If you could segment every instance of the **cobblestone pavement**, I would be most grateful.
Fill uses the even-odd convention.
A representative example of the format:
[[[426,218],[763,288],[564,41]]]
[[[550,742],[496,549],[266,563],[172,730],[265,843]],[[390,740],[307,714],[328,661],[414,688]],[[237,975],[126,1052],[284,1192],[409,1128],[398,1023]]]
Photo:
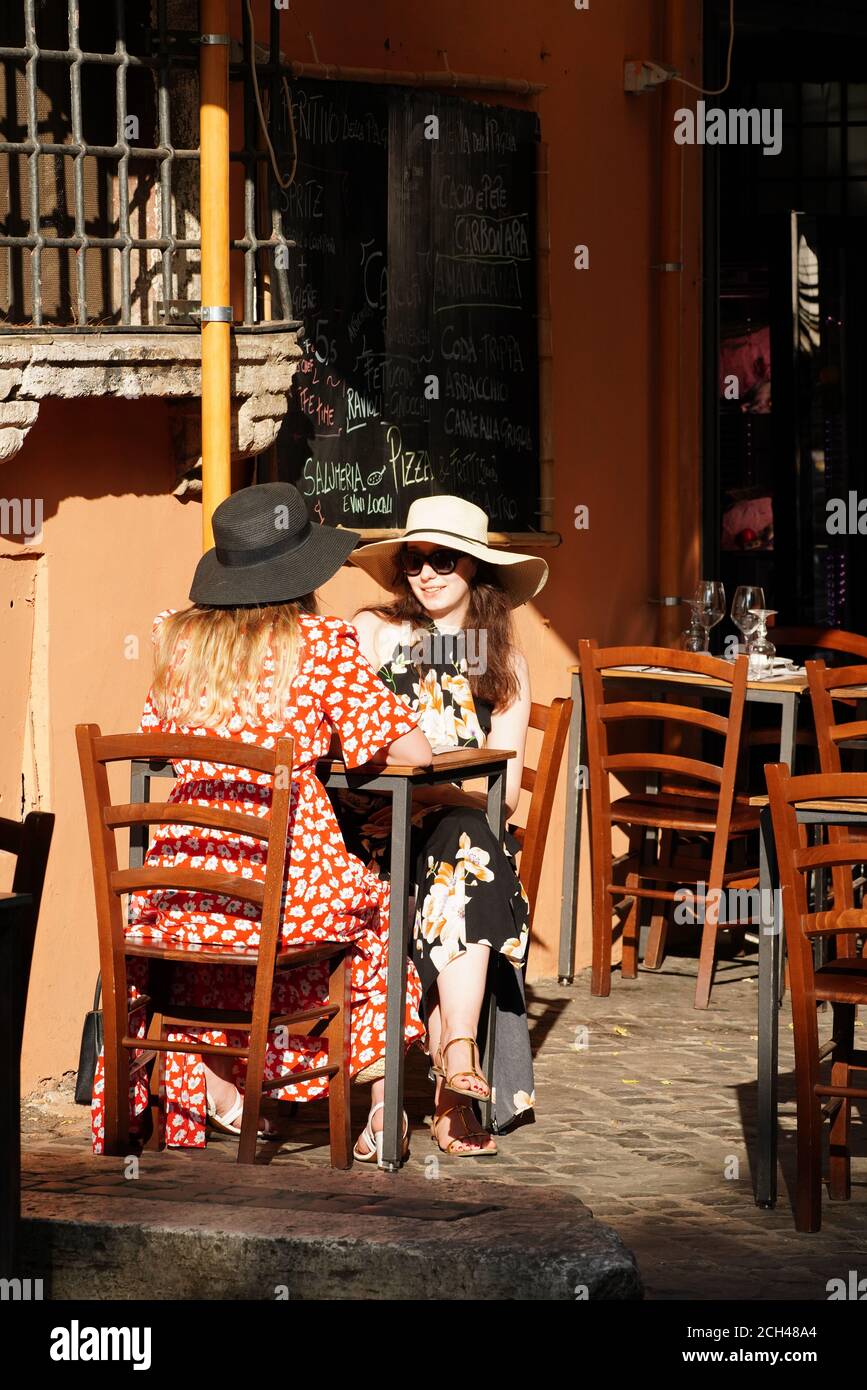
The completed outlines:
[[[867,1146],[863,1105],[853,1124],[853,1199],[848,1203],[824,1202],[822,1232],[808,1236],[795,1233],[788,1196],[794,1180],[794,1096],[791,1024],[787,1006],[781,1015],[781,1177],[779,1206],[771,1212],[756,1208],[752,1194],[755,1124],[756,983],[752,960],[722,962],[708,1012],[692,1009],[695,961],[670,956],[661,972],[641,972],[637,981],[623,981],[616,972],[609,999],[592,998],[586,973],[569,986],[537,983],[528,992],[536,1065],[537,1120],[500,1139],[497,1159],[464,1161],[440,1156],[421,1126],[432,1096],[420,1055],[408,1062],[407,1107],[413,1128],[410,1170],[456,1188],[467,1180],[514,1184],[518,1203],[521,1188],[548,1188],[553,1203],[563,1191],[581,1198],[598,1218],[612,1226],[635,1254],[649,1298],[825,1300],[828,1279],[867,1276]],[[24,1147],[87,1149],[88,1111],[71,1104],[69,1076],[61,1086],[27,1099],[23,1110]],[[288,1142],[270,1156],[272,1164],[327,1165],[325,1106],[314,1103],[286,1122]],[[217,1138],[200,1154],[177,1156],[180,1162],[222,1163],[234,1160],[234,1141]],[[363,1122],[366,1094],[358,1089],[354,1117],[356,1133]]]

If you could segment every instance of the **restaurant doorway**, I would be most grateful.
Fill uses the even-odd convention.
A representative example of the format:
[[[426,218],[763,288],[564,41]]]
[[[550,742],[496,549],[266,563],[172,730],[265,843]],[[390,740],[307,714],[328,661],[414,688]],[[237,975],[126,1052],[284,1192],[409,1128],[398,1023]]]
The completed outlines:
[[[742,583],[761,584],[779,623],[824,625],[867,631],[867,420],[867,8],[847,1],[758,0],[737,20],[731,86],[707,105],[781,112],[780,153],[766,154],[760,144],[705,147],[705,182],[703,572],[722,578],[729,596]],[[706,0],[705,86],[723,86],[729,0]]]

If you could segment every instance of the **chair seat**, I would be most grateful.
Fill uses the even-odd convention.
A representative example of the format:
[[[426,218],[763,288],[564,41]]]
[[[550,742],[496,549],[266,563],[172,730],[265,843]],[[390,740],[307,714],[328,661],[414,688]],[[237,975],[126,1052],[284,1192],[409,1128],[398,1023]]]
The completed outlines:
[[[867,959],[859,957],[841,959],[830,962],[815,973],[815,995],[818,1000],[851,1004],[867,1004]]]
[[[240,950],[212,947],[193,943],[182,945],[176,942],[168,943],[141,941],[126,939],[125,954],[129,957],[212,965],[231,965],[255,967],[258,961],[258,949]],[[316,945],[306,945],[279,950],[276,957],[275,969],[288,968],[325,960],[346,951],[349,943],[329,942]]]
[[[658,794],[637,794],[624,796],[612,803],[611,813],[613,822],[683,831],[714,833],[716,826],[716,801],[672,792],[662,792]],[[743,833],[758,829],[759,813],[757,808],[736,802],[732,809],[731,834]]]

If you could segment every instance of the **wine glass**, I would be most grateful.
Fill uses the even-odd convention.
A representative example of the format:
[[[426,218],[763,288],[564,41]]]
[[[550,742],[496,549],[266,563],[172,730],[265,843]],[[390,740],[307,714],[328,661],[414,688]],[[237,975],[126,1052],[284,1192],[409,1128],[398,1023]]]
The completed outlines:
[[[720,581],[700,580],[696,587],[694,599],[694,610],[699,624],[704,630],[704,651],[709,651],[709,635],[711,628],[718,624],[725,617],[726,605],[724,586]]]
[[[775,615],[777,611],[764,608],[758,608],[751,611],[757,619],[757,625],[749,645],[749,655],[748,678],[753,680],[766,678],[772,674],[776,648],[767,635],[767,619]]]
[[[750,639],[757,629],[759,621],[755,610],[763,610],[765,605],[764,590],[758,585],[739,585],[735,591],[731,611],[731,620],[740,631],[744,639],[745,652],[749,655],[751,644]]]

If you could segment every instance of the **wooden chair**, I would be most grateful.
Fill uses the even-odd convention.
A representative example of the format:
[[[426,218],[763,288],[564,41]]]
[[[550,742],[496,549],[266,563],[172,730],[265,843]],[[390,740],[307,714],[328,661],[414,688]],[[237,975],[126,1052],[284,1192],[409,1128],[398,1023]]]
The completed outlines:
[[[867,661],[867,637],[847,630],[814,626],[783,626],[771,626],[768,630],[770,639],[779,651],[784,648],[792,648],[804,652],[817,650],[832,651],[843,655],[857,657]]]
[[[232,740],[155,734],[103,736],[97,725],[76,726],[93,870],[104,1003],[105,1153],[128,1152],[130,1077],[152,1062],[151,1089],[154,1145],[162,1143],[162,1111],[159,1102],[162,1056],[168,1051],[247,1058],[247,1074],[238,1163],[255,1161],[262,1092],[317,1076],[330,1077],[328,1104],[332,1168],[351,1166],[349,1091],[349,968],[345,943],[284,947],[280,943],[293,748],[291,739],[280,739],[274,751]],[[243,952],[126,939],[120,904],[122,894],[149,889],[187,889],[224,894],[256,905],[261,911],[260,948]],[[274,778],[270,816],[262,817],[184,803],[112,804],[109,791],[107,764],[145,758],[170,762],[192,758],[269,774]],[[201,826],[253,837],[268,844],[264,884],[229,874],[183,866],[118,869],[115,834],[120,828],[163,823]],[[171,968],[186,964],[255,967],[252,1011],[240,1012],[173,1006],[170,997]],[[296,1034],[323,1034],[328,1041],[329,1065],[264,1081],[264,1064],[269,1030],[279,1025]],[[328,1005],[289,1015],[271,1012],[275,973],[319,962],[328,962],[330,984]],[[150,961],[146,1039],[129,1035],[127,961],[132,958]],[[166,1040],[165,1033],[188,1027],[248,1033],[248,1045],[240,1047]]]
[[[721,891],[754,887],[758,871],[743,867],[725,868],[730,841],[744,845],[744,836],[758,828],[758,810],[734,795],[746,690],[747,660],[744,655],[732,663],[705,655],[652,647],[598,648],[595,641],[581,640],[579,650],[586,716],[590,799],[593,890],[593,944],[591,990],[594,995],[610,994],[614,899],[632,899],[623,929],[622,978],[637,977],[640,904],[645,898],[657,904],[683,901],[675,885],[706,883],[695,1008],[708,1007],[715,961]],[[601,678],[603,669],[624,666],[659,666],[710,677],[728,687],[728,716],[668,701],[615,697]],[[723,739],[723,758],[717,762],[658,751],[612,753],[609,748],[609,727],[624,728],[647,720],[664,721],[669,728],[714,733]],[[611,802],[610,774],[660,778],[660,791],[629,794]],[[630,850],[624,865],[626,882],[614,883],[612,833],[615,825],[629,828]],[[677,851],[684,835],[711,839],[711,856],[701,859]],[[664,943],[665,918],[658,913],[654,920],[655,939],[647,948],[657,962]],[[648,832],[663,832],[663,844],[653,863],[648,863]]]
[[[837,711],[851,713],[857,702],[846,697],[846,692],[859,687],[867,687],[867,665],[827,667],[823,661],[807,661],[806,668],[818,754],[819,771],[829,774],[860,770],[853,767],[844,770],[840,750],[864,752],[867,733],[867,721],[860,719],[837,720]],[[844,868],[832,869],[833,902],[839,908],[852,908],[855,904],[853,875]],[[856,955],[856,943],[852,935],[844,935],[836,943],[838,957]],[[847,842],[851,837],[848,828],[829,826],[826,831],[828,843],[837,844]],[[819,891],[824,886],[820,874]]]
[[[854,1030],[857,1007],[867,1005],[867,961],[857,956],[840,957],[817,969],[813,957],[813,942],[867,931],[867,910],[847,907],[810,913],[806,882],[808,873],[831,866],[837,873],[867,860],[867,840],[851,837],[844,842],[808,847],[805,827],[798,824],[795,806],[804,801],[848,800],[867,797],[867,775],[860,773],[834,773],[792,777],[784,764],[770,764],[766,771],[783,899],[783,914],[789,965],[795,1051],[797,1120],[797,1174],[794,1212],[797,1231],[818,1231],[821,1225],[822,1119],[831,1120],[829,1195],[842,1201],[850,1198],[850,1112],[852,1099],[867,1099],[867,1088],[852,1087],[850,1073],[867,1069],[867,1051],[854,1048]],[[817,1003],[826,1001],[833,1006],[832,1040],[820,1048],[818,1037]],[[831,1059],[831,1084],[820,1081],[820,1063]]]
[[[542,733],[543,737],[536,768],[523,767],[521,786],[532,793],[525,827],[514,826],[510,828],[521,846],[519,876],[530,903],[530,926],[532,924],[557,782],[574,702],[570,698],[556,697],[549,706],[532,703],[529,727]]]
[[[15,1272],[15,1251],[20,1209],[20,1062],[26,1004],[36,930],[55,817],[48,812],[30,812],[22,823],[0,817],[0,852],[16,856],[12,892],[29,895],[31,904],[14,912],[0,927],[0,1115],[0,1278],[12,1277]]]

